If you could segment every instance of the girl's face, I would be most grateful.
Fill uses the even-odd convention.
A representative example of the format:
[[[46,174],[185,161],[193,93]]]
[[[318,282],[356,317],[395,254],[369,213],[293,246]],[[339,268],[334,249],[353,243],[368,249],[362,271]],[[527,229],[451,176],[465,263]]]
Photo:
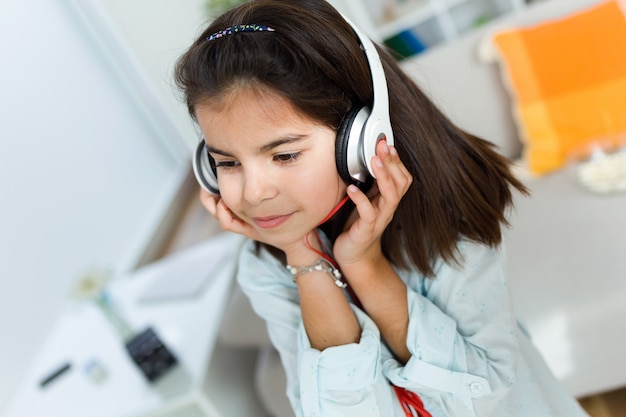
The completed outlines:
[[[345,196],[346,186],[338,174],[335,163],[335,131],[316,122],[294,109],[286,99],[275,92],[240,86],[219,100],[212,100],[196,107],[196,116],[210,152],[216,163],[218,181],[221,197],[233,213],[256,229],[266,243],[279,247],[285,247],[299,240],[318,225],[341,200]]]

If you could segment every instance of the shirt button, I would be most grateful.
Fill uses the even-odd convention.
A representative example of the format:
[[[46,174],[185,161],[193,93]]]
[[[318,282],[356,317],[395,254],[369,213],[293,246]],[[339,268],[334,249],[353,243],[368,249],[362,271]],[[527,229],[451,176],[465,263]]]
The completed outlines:
[[[479,393],[483,391],[483,385],[481,382],[475,381],[476,382],[472,382],[469,386],[471,392],[474,393]]]

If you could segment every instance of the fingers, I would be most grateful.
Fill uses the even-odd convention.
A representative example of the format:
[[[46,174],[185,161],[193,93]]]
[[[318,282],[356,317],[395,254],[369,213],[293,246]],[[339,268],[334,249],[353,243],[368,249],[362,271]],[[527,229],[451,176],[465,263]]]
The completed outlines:
[[[203,189],[200,190],[199,198],[201,203],[211,215],[215,216],[216,214],[217,203],[221,197],[215,195],[208,192]]]
[[[377,155],[373,157],[372,164],[377,181],[377,185],[382,199],[388,204],[392,204],[394,212],[397,205],[408,189],[412,182],[412,176],[400,159],[397,151],[395,147],[387,145],[383,140],[377,146]]]
[[[407,191],[413,178],[400,159],[395,147],[387,145],[383,140],[377,145],[377,155],[372,158],[372,164],[376,178],[376,185],[377,191],[376,195],[369,197],[356,187],[352,185],[347,188],[348,194],[355,204],[359,217],[352,230],[354,233],[352,238],[356,241],[365,241],[379,235],[390,222],[400,201]]]
[[[355,185],[348,185],[347,192],[350,198],[354,203],[357,209],[360,219],[367,222],[374,222],[377,217],[376,207],[372,204],[373,202],[368,196]]]
[[[202,204],[212,216],[216,219],[223,230],[229,231],[253,238],[256,238],[253,228],[238,217],[233,213],[221,198],[221,197],[202,190],[200,192],[200,200]]]
[[[220,196],[209,193],[201,189],[200,194],[200,200],[202,204],[207,210],[211,214],[215,217],[224,229],[228,230],[228,226],[236,219],[238,220],[221,198]]]
[[[400,159],[396,148],[382,141],[377,144],[377,155],[372,158],[372,164],[376,180],[377,195],[369,197],[354,186],[349,186],[347,190],[350,197],[355,204],[361,220],[366,223],[370,223],[373,228],[377,224],[383,223],[385,227],[391,219],[400,201],[412,183],[412,176]]]

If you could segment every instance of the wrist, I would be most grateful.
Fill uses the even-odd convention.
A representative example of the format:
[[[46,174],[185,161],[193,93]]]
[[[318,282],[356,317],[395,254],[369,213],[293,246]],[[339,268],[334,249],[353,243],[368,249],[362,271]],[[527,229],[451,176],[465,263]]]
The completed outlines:
[[[336,286],[340,288],[344,288],[348,285],[342,281],[342,274],[330,261],[322,257],[317,259],[316,261],[308,265],[287,265],[286,268],[292,275],[295,283],[299,277],[303,275],[315,272],[321,272],[330,276],[333,280]]]
[[[333,248],[334,252],[334,258],[343,271],[344,268],[352,268],[367,267],[371,265],[375,265],[381,261],[385,261],[386,259],[382,251],[381,243],[379,239],[363,247],[351,245],[353,244],[339,246],[336,241]]]
[[[339,262],[339,265],[345,277],[351,284],[371,282],[385,276],[389,269],[392,268],[390,263],[382,253],[378,256],[372,256],[364,257],[358,260],[350,262]]]

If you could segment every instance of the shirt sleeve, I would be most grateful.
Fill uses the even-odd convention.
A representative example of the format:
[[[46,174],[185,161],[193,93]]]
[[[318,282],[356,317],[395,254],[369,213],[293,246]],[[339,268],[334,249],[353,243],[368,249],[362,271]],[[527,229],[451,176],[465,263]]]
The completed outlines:
[[[255,254],[252,243],[243,248],[239,264],[238,281],[242,289],[250,299],[253,309],[266,321],[268,332],[274,346],[278,350],[287,378],[287,395],[297,416],[302,417],[322,416],[327,417],[350,416],[358,415],[364,417],[393,416],[393,392],[382,373],[381,362],[381,344],[379,331],[371,319],[356,307],[352,307],[362,329],[360,342],[333,347],[320,351],[311,347],[302,322],[297,288],[290,274],[268,253]]]
[[[503,270],[503,257],[499,250],[489,248],[483,245],[461,242],[459,248],[462,258],[460,265],[441,264],[435,278],[417,280],[415,273],[406,279],[408,287],[409,325],[407,339],[407,346],[412,356],[404,366],[391,358],[384,359],[383,372],[392,383],[416,392],[422,397],[427,409],[442,410],[442,415],[469,416],[493,416],[502,399],[514,384],[518,350],[517,328],[508,287]]]

